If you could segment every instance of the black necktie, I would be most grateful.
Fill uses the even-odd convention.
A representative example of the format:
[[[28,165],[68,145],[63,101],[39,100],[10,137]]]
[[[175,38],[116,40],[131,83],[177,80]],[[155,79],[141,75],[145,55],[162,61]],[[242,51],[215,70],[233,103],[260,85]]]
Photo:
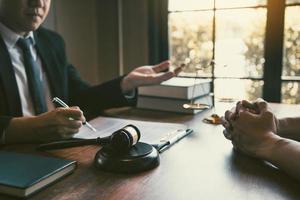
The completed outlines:
[[[36,115],[43,113],[47,111],[47,108],[45,100],[45,96],[43,88],[43,84],[40,78],[40,76],[42,72],[40,72],[37,64],[34,60],[32,54],[30,50],[30,46],[32,45],[32,40],[29,38],[25,38],[27,39],[20,38],[17,43],[18,46],[22,49],[23,53],[25,69],[27,77],[29,91],[31,96],[33,105],[35,112]]]

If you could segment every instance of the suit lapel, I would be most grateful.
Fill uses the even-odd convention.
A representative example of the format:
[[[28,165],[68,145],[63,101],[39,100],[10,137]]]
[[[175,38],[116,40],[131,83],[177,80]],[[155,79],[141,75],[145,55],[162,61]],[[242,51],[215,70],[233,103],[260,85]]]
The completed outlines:
[[[17,84],[13,67],[11,62],[9,53],[5,44],[1,36],[0,37],[0,77],[2,81],[3,87],[5,91],[5,95],[8,102],[9,109],[9,114],[13,116],[22,116],[22,114],[21,103]]]
[[[40,38],[38,33],[34,31],[34,38],[35,36],[37,50],[40,56],[43,63],[43,66],[46,72],[50,86],[51,90],[52,97],[58,96],[62,97],[63,93],[61,89],[59,78],[59,72],[57,69],[57,63],[55,60],[56,57],[51,48],[51,44],[46,44],[48,43],[41,38]]]

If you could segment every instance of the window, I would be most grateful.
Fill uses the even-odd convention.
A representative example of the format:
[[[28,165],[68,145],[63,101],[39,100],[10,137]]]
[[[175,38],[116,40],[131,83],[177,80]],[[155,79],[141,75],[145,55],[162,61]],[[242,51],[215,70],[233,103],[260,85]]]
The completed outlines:
[[[287,5],[285,9],[285,21],[284,34],[283,63],[282,78],[283,82],[281,92],[282,90],[282,102],[287,103],[300,103],[300,87],[299,83],[300,77],[300,14],[299,16],[300,10],[300,0],[288,0]]]
[[[185,63],[187,66],[181,76],[195,76],[197,71],[197,76],[204,78],[213,78],[214,82],[214,92],[217,99],[231,98],[238,99],[244,98],[252,100],[258,97],[263,97],[270,101],[278,101],[278,99],[285,103],[300,103],[300,14],[300,0],[280,0],[276,1],[258,0],[208,0],[204,1],[194,0],[169,0],[168,5],[168,25],[169,58],[176,64]],[[275,54],[273,49],[279,50]],[[284,34],[280,34],[281,28],[282,30]],[[211,60],[215,61],[211,65]],[[283,13],[282,16],[277,13]]]

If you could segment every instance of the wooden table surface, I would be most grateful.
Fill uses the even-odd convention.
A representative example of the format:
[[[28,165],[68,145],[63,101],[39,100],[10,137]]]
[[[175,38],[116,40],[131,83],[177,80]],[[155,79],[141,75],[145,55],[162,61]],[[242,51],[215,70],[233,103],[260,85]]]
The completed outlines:
[[[31,200],[94,200],[98,199],[125,200],[191,200],[195,199],[212,200],[224,199],[233,200],[259,200],[263,199],[278,200],[300,199],[300,184],[279,170],[261,161],[236,153],[232,148],[231,142],[223,138],[222,127],[203,123],[202,119],[212,113],[222,114],[225,109],[231,106],[223,105],[196,115],[186,115],[125,108],[108,111],[109,115],[118,117],[165,122],[184,123],[194,129],[194,133],[185,138],[160,155],[160,165],[152,170],[136,174],[117,174],[100,171],[93,166],[94,155],[100,147],[91,146],[52,151],[42,154],[70,159],[78,161],[78,167],[74,173],[53,184],[29,198]],[[281,116],[296,116],[300,114],[300,106],[290,105],[272,104],[274,112]],[[5,147],[5,149],[26,152],[34,152],[32,145],[24,145],[16,147]],[[12,200],[17,198],[1,195],[0,199]]]

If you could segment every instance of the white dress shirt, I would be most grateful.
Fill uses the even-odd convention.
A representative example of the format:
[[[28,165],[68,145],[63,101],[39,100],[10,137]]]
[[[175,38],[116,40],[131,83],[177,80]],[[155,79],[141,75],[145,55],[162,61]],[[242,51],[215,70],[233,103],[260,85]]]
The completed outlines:
[[[30,96],[27,79],[24,63],[23,53],[19,46],[16,44],[21,35],[17,34],[0,22],[0,32],[8,50],[15,74],[21,102],[23,116],[31,116],[35,115],[34,110],[33,104]],[[41,58],[39,56],[35,47],[35,41],[34,37],[33,32],[30,32],[25,38],[31,37],[33,44],[31,47],[31,52],[35,61],[36,61],[41,73],[40,74],[41,81],[43,84],[48,111],[52,110],[55,108],[51,100],[51,95],[47,78],[46,74],[42,66]]]

